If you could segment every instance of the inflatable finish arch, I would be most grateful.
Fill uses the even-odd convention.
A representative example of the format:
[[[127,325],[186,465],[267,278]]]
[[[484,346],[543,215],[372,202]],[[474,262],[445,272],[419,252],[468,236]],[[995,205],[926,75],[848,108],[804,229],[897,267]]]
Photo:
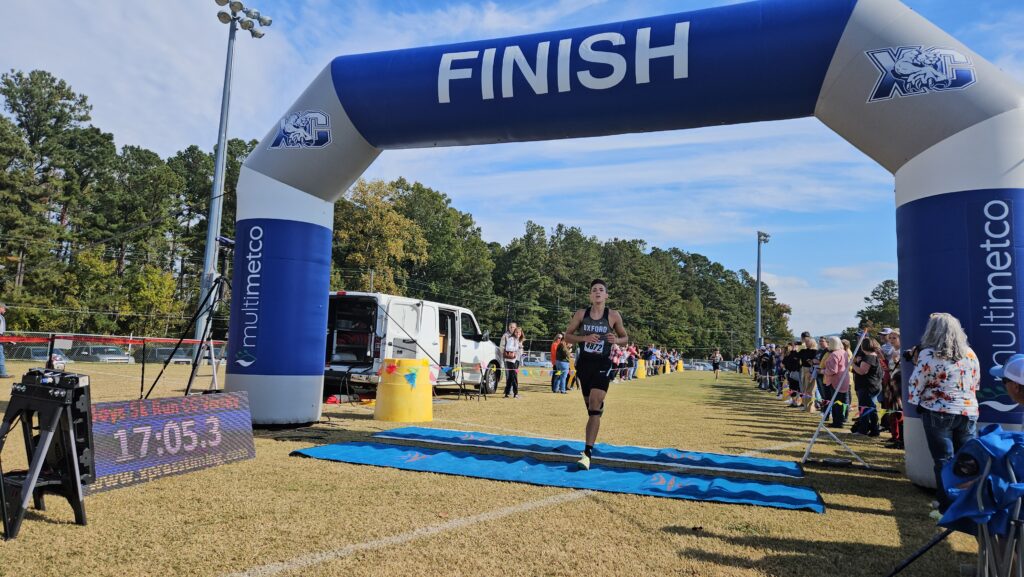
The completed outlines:
[[[309,423],[320,416],[334,202],[385,149],[460,145],[578,137],[795,118],[813,115],[895,175],[903,341],[909,346],[919,338],[930,312],[947,310],[962,319],[985,372],[981,393],[983,422],[1021,423],[1021,411],[987,375],[988,367],[1020,348],[1021,324],[1016,316],[1022,295],[1016,268],[1024,242],[1024,178],[1024,117],[1021,88],[992,65],[896,0],[763,0],[698,11],[519,37],[335,58],[245,161],[239,183],[227,389],[248,391],[255,423]],[[919,420],[910,414],[907,427],[909,476],[921,484],[932,484],[931,465]]]

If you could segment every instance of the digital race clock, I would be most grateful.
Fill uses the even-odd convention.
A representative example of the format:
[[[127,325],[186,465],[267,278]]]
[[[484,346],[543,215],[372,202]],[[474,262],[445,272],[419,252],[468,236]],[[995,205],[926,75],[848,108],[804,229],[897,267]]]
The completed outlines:
[[[89,488],[90,493],[132,485],[165,476],[179,474],[254,457],[255,453],[247,392],[237,392],[161,399],[101,403],[92,408],[96,471],[97,479]]]

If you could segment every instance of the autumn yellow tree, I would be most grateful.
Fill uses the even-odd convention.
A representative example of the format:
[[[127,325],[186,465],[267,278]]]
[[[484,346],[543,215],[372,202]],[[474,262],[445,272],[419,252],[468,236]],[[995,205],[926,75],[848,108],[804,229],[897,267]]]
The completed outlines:
[[[335,226],[333,249],[334,273],[332,277],[332,288],[402,294],[404,290],[402,286],[408,267],[424,263],[427,258],[427,244],[420,226],[397,211],[393,203],[396,191],[392,185],[381,180],[359,180],[335,205]]]

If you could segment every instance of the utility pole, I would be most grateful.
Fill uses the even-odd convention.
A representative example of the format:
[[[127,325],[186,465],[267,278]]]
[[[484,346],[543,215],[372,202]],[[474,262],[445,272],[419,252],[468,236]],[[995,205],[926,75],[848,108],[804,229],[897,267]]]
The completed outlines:
[[[764,344],[762,332],[762,308],[761,257],[762,253],[761,248],[761,244],[767,244],[770,237],[768,233],[757,231],[757,251],[756,306],[755,348],[759,348]]]
[[[223,201],[226,160],[227,134],[235,36],[238,28],[248,31],[254,39],[262,38],[265,34],[256,27],[257,23],[262,26],[270,26],[272,20],[260,14],[258,10],[248,9],[239,1],[215,0],[218,5],[229,7],[230,11],[219,11],[218,18],[221,22],[229,25],[229,32],[225,72],[223,85],[218,138],[215,160],[215,172],[207,218],[208,226],[199,299],[198,303],[204,303],[217,275],[217,265]],[[202,340],[210,310],[200,310],[195,323],[195,340]]]

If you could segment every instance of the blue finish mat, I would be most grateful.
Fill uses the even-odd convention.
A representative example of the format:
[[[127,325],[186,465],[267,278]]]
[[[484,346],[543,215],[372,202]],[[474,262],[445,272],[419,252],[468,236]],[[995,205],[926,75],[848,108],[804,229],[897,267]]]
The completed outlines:
[[[518,458],[495,454],[483,454],[361,442],[353,442],[314,447],[295,451],[291,454],[335,461],[514,482],[617,493],[627,493],[669,498],[742,504],[824,513],[824,504],[819,495],[810,488],[765,482],[617,468],[595,467],[588,471],[577,470],[575,463],[542,461],[523,456]]]
[[[598,443],[594,449],[594,458],[613,461],[672,466],[680,468],[800,478],[804,475],[799,463],[772,459],[686,451],[613,445]],[[557,440],[520,436],[499,435],[476,432],[418,427],[403,427],[377,433],[372,437],[426,442],[430,443],[511,450],[530,453],[576,457],[584,450],[584,443],[579,441]]]

